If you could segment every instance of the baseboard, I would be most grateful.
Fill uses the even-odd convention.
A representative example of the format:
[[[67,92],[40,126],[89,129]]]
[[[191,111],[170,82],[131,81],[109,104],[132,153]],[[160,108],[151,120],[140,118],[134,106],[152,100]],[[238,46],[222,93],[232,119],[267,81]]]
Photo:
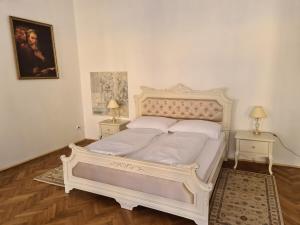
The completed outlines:
[[[294,168],[299,168],[300,170],[300,166],[295,165],[291,165],[279,163],[273,163],[273,167],[274,165],[277,166],[287,167]]]
[[[273,166],[289,167],[292,168],[299,168],[300,170],[300,166],[287,164],[279,163],[274,163],[273,161]],[[239,159],[239,161],[251,162],[261,164],[266,164],[266,162],[260,161],[255,161],[244,159]],[[228,157],[228,160],[230,160],[234,161],[234,158]]]
[[[63,147],[55,150],[51,150],[44,153],[43,154],[32,157],[27,158],[14,164],[4,167],[0,168],[0,171],[3,171],[20,165],[30,161],[38,158],[41,157],[45,156],[56,151],[59,151],[69,146],[65,146]],[[76,144],[80,143],[80,142],[92,140],[90,139],[83,139],[75,143]]]

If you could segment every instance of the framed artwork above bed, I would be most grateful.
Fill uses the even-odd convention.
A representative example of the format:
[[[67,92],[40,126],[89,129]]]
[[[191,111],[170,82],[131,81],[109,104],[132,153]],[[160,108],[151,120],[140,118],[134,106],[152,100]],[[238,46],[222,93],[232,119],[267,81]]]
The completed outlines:
[[[108,103],[111,99],[115,99],[120,107],[119,110],[119,116],[128,117],[129,113],[128,108],[128,89],[127,72],[90,72],[91,82],[91,88],[92,106],[92,110],[94,114],[104,115],[108,115],[109,111],[107,107]]]

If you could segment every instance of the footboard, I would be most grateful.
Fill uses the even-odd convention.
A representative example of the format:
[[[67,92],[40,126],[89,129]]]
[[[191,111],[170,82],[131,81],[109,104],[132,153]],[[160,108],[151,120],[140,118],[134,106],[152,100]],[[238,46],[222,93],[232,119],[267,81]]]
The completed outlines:
[[[70,144],[70,148],[72,149],[72,153],[69,157],[61,156],[63,164],[65,191],[67,193],[74,188],[114,198],[120,204],[122,208],[131,209],[136,206],[140,205],[177,215],[194,220],[198,224],[208,224],[209,202],[210,197],[213,187],[212,183],[207,184],[198,179],[196,172],[198,165],[194,164],[190,165],[179,165],[173,166],[150,162],[139,161],[122,157],[106,155],[96,153],[88,151],[85,148]],[[104,183],[94,181],[74,176],[72,170],[79,163],[84,163],[129,172],[182,183],[186,189],[193,197],[193,201],[189,203],[137,191]]]

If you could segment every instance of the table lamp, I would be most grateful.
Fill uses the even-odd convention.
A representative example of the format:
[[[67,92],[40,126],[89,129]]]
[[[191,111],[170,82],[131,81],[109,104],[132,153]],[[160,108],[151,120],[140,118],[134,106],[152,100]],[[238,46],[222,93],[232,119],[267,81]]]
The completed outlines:
[[[112,121],[114,123],[116,122],[115,111],[118,107],[119,109],[119,106],[115,99],[111,99],[108,104],[107,107],[107,108],[111,110],[113,116]]]
[[[266,118],[267,116],[267,115],[264,110],[262,106],[254,106],[250,114],[250,117],[255,119],[255,130],[252,132],[256,135],[259,135],[261,133],[259,129],[260,127],[260,121],[262,118]]]

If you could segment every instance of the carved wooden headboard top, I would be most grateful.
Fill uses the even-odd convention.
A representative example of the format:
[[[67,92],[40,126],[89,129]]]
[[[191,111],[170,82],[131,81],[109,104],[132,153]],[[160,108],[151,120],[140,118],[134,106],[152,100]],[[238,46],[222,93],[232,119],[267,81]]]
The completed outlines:
[[[232,100],[225,96],[225,89],[216,89],[205,91],[201,91],[193,90],[181,84],[179,84],[169,89],[164,89],[162,90],[145,87],[141,87],[142,91],[140,95],[135,96],[136,116],[148,115],[149,116],[161,116],[179,119],[199,119],[213,121],[221,123],[224,130],[230,130],[231,116]]]

